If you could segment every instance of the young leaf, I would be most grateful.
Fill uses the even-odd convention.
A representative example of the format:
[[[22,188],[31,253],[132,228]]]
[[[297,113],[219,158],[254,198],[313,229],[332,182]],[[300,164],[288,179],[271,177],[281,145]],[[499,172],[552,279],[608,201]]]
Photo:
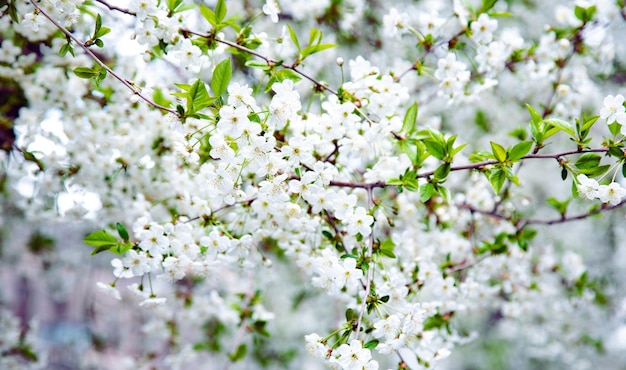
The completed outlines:
[[[209,8],[202,4],[200,6],[200,12],[203,17],[213,26],[215,27],[216,26],[218,22],[215,13]]]
[[[595,168],[599,166],[601,160],[601,156],[597,154],[593,153],[585,153],[578,158],[574,164],[576,168],[582,170]]]
[[[9,1],[8,13],[11,18],[15,23],[19,23],[19,18],[15,4],[16,0],[12,0],[14,1]]]
[[[408,108],[406,113],[404,117],[402,131],[407,134],[411,134],[415,129],[416,122],[418,113],[418,105],[416,101]]]
[[[310,46],[318,44],[320,41],[321,43],[322,35],[322,34],[320,30],[316,28],[312,28],[310,31],[309,40],[309,44]]]
[[[336,44],[320,44],[318,45],[308,46],[302,49],[301,51],[301,55],[302,59],[303,59],[311,55],[327,49],[332,48],[336,46]]]
[[[609,130],[613,136],[618,136],[621,132],[621,124],[616,121],[608,125],[609,129]]]
[[[289,24],[287,24],[288,32],[289,30],[290,37],[292,41],[296,47],[299,52],[301,49],[297,36],[297,35],[293,29]]]
[[[532,146],[532,142],[530,141],[524,141],[517,144],[510,149],[509,154],[509,159],[514,162],[519,160],[522,158],[531,150]]]
[[[504,171],[500,168],[495,168],[497,169],[492,170],[488,177],[489,181],[493,188],[496,194],[498,194],[503,186],[506,179],[506,172]]]
[[[441,165],[435,170],[433,177],[434,176],[435,181],[439,182],[443,182],[443,180],[445,180],[449,174],[451,170],[451,166],[449,163],[445,163]]]
[[[112,246],[115,246],[118,242],[116,238],[105,230],[101,230],[91,233],[82,240],[88,245],[96,247],[104,247],[108,248]]]
[[[116,228],[120,237],[126,242],[128,242],[129,238],[129,234],[125,227],[121,223],[117,222],[119,223],[116,223]]]
[[[115,254],[122,255],[129,251],[129,250],[133,248],[131,243],[115,243],[117,244],[109,248],[109,252],[110,251]]]
[[[420,201],[425,202],[431,199],[432,197],[435,193],[435,188],[433,184],[431,183],[427,183],[419,187],[419,191]]]
[[[228,57],[218,64],[215,69],[213,75],[211,82],[211,87],[214,93],[217,97],[221,96],[227,89],[232,76],[232,70],[231,61]]]
[[[188,114],[192,114],[197,112],[205,108],[211,104],[211,99],[206,89],[204,82],[198,79],[191,87],[188,93]]]
[[[89,79],[98,76],[98,72],[93,69],[86,67],[76,67],[73,71],[73,72],[76,76],[80,78]]]
[[[492,150],[492,152],[495,158],[500,162],[502,162],[506,161],[507,157],[507,152],[505,148],[499,144],[498,144],[494,142],[490,142]]]
[[[218,1],[215,8],[216,19],[218,23],[221,23],[222,21],[225,17],[227,13],[227,9],[226,2],[223,0],[218,0]]]
[[[436,141],[428,140],[424,140],[423,142],[426,147],[426,150],[434,157],[443,161],[446,155],[444,147],[442,144]]]
[[[236,362],[241,360],[246,356],[247,350],[247,344],[243,343],[239,345],[235,351],[235,352],[230,354],[229,357],[232,362]]]
[[[550,119],[543,121],[546,123],[554,126],[565,132],[571,136],[576,137],[575,131],[574,130],[574,126],[570,123],[559,119],[553,118],[554,119]]]

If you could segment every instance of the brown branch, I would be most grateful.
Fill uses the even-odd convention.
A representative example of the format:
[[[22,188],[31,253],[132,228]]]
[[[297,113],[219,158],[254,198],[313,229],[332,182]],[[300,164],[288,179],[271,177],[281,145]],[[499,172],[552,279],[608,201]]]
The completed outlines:
[[[554,159],[558,160],[560,157],[570,155],[590,153],[604,153],[608,152],[608,148],[597,148],[581,151],[575,150],[557,153],[549,154],[530,154],[525,156],[521,158],[521,160],[530,159]],[[463,165],[451,167],[450,171],[460,171],[465,170],[480,169],[487,166],[497,164],[500,162],[496,160],[490,160],[471,164]],[[417,178],[423,178],[428,177],[433,175],[435,171],[431,171],[423,173],[417,175]]]
[[[111,5],[107,2],[103,0],[94,0],[97,2],[103,5],[109,9],[109,10],[113,10],[118,11],[122,13],[134,16],[137,14],[127,9]]]
[[[622,200],[621,202],[615,205],[609,205],[603,204],[603,206],[585,213],[574,216],[556,218],[554,219],[524,219],[516,218],[492,211],[487,211],[476,208],[469,204],[465,203],[457,204],[457,207],[468,210],[474,213],[478,213],[488,217],[503,220],[510,222],[516,221],[518,229],[521,229],[527,225],[552,225],[581,220],[585,219],[594,215],[620,208],[626,204],[626,200]]]

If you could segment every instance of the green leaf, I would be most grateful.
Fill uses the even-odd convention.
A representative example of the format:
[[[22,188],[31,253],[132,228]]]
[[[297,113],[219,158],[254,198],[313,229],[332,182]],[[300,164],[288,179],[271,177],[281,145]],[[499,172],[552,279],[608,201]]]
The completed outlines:
[[[97,14],[95,24],[94,35],[96,35],[99,31],[102,25],[102,21],[101,16],[100,14]]]
[[[419,187],[419,183],[416,177],[404,177],[402,181],[402,186],[406,188],[409,191],[414,192],[418,191]]]
[[[543,121],[546,123],[554,126],[565,132],[571,136],[575,138],[576,136],[575,129],[574,131],[574,127],[571,123],[558,119],[554,118]]]
[[[95,78],[95,82],[98,87],[99,85],[99,83],[106,78],[107,72],[107,70],[103,68],[99,70],[97,75]]]
[[[217,23],[221,23],[222,21],[225,17],[227,13],[227,9],[226,2],[223,0],[218,0],[217,5],[216,3],[215,11]]]
[[[11,18],[15,23],[19,23],[19,18],[15,4],[16,0],[12,0],[14,1],[9,1],[8,13]]]
[[[363,345],[363,349],[364,348],[371,350],[375,349],[378,345],[379,344],[379,340],[377,339],[372,339]]]
[[[218,22],[215,13],[211,9],[206,6],[202,4],[200,6],[200,12],[203,17],[213,26],[215,27],[216,26]]]
[[[266,62],[257,60],[250,60],[245,62],[245,66],[252,68],[255,68],[260,69],[265,71],[269,71],[271,68]]]
[[[116,223],[116,228],[120,237],[126,242],[130,241],[129,240],[129,234],[125,227],[121,223],[117,222],[119,223]]]
[[[578,158],[574,164],[576,168],[582,170],[591,169],[595,168],[599,166],[601,160],[601,156],[597,154],[593,153],[585,153]]]
[[[584,23],[586,23],[592,20],[596,12],[596,6],[592,6],[587,8],[584,8],[580,6],[575,6],[575,8],[574,12],[576,17]]]
[[[174,13],[175,9],[184,1],[182,0],[167,0],[167,4],[168,8],[171,13]]]
[[[564,215],[566,212],[568,206],[571,201],[571,198],[564,201],[560,201],[553,197],[549,197],[546,202],[550,205],[562,215]]]
[[[357,317],[356,316],[355,313],[353,309],[350,308],[346,310],[345,315],[346,321],[348,321],[348,322],[352,320]]]
[[[482,13],[489,11],[495,5],[498,0],[484,0],[482,1],[481,12],[484,12]]]
[[[117,242],[116,245],[109,248],[109,251],[115,254],[122,255],[129,251],[129,250],[133,248],[131,243],[121,243]]]
[[[95,37],[98,38],[102,37],[106,35],[111,32],[111,29],[107,27],[101,27],[101,29],[96,33]]]
[[[462,150],[469,144],[467,143],[463,144],[462,144],[453,149],[450,153],[450,156],[454,156]]]
[[[320,43],[322,38],[322,33],[319,29],[315,28],[313,28],[310,30],[309,41],[309,45],[315,45]]]
[[[188,4],[182,4],[175,9],[174,13],[181,13],[190,10],[194,9],[197,6],[194,4],[190,3]]]
[[[241,343],[234,352],[229,355],[229,357],[232,362],[236,362],[241,360],[246,356],[247,352],[247,346],[245,343]]]
[[[450,203],[452,199],[451,194],[448,188],[441,186],[437,186],[436,189],[443,199],[448,203]]]
[[[380,250],[381,254],[387,257],[392,258],[396,258],[396,256],[393,252],[394,248],[395,250],[395,245],[392,239],[390,238],[386,238],[381,245],[381,249]]]
[[[73,48],[71,44],[71,40],[62,46],[59,52],[60,57],[61,56],[65,56],[68,52],[73,56],[75,56]]]
[[[77,77],[87,79],[93,78],[97,76],[98,76],[99,72],[94,70],[94,69],[86,67],[78,67],[74,68],[73,72]]]
[[[588,130],[598,121],[599,117],[600,116],[596,116],[589,118],[587,121],[586,120],[582,126],[581,131],[586,131]]]
[[[416,101],[408,108],[406,113],[404,117],[402,129],[403,132],[410,135],[415,129],[418,113],[418,105]]]
[[[500,162],[502,162],[506,161],[507,157],[507,152],[505,148],[499,144],[498,144],[494,142],[490,142],[492,150],[492,152],[495,158]]]
[[[193,114],[209,106],[212,101],[206,89],[204,82],[198,79],[191,87],[188,93],[187,109],[189,115]]]
[[[451,170],[451,166],[450,163],[444,163],[437,168],[434,173],[434,180],[437,182],[442,182],[446,179],[449,174]]]
[[[517,161],[521,159],[531,150],[533,142],[529,141],[524,141],[514,145],[509,151],[509,155],[508,153],[509,160],[513,161],[513,162]]]
[[[336,44],[320,44],[318,45],[308,46],[302,49],[301,52],[302,59],[304,59],[309,56],[324,50],[336,47]]]
[[[227,89],[231,79],[232,75],[232,71],[231,60],[228,58],[226,58],[216,66],[213,75],[211,82],[211,87],[214,93],[217,97],[221,96]]]
[[[587,169],[579,169],[578,172],[586,175],[590,177],[595,177],[600,176],[604,174],[609,170],[610,166],[610,165],[606,164],[608,165],[604,165]]]
[[[94,44],[100,48],[102,48],[104,45],[103,41],[100,39],[96,39],[94,42]]]
[[[420,199],[422,202],[426,202],[432,198],[432,197],[435,193],[435,188],[433,184],[431,183],[427,183],[419,187],[419,193]]]
[[[610,131],[613,136],[616,136],[620,134],[621,132],[621,128],[622,128],[621,124],[616,121],[614,121],[614,122],[608,125]]]
[[[282,69],[284,70],[277,71],[274,75],[273,77],[275,78],[277,82],[281,82],[284,80],[291,80],[295,82],[301,81],[301,77],[294,71],[290,69]]]
[[[507,177],[506,172],[504,171],[500,168],[494,168],[490,173],[488,177],[488,179],[494,190],[496,194],[498,194],[504,184]]]
[[[445,326],[447,324],[448,320],[447,320],[439,313],[425,319],[423,325],[423,329],[425,330],[429,330],[441,328]]]
[[[95,247],[105,247],[108,249],[109,247],[117,245],[118,241],[117,241],[116,237],[109,233],[105,230],[101,230],[88,234],[83,240],[86,244]]]
[[[443,145],[439,142],[431,140],[424,140],[423,142],[426,147],[427,152],[431,154],[434,157],[443,161],[446,156],[445,149]]]
[[[301,49],[300,44],[298,40],[297,35],[293,29],[289,24],[287,24],[288,32],[289,30],[290,37],[292,41],[296,47],[299,52]]]
[[[531,106],[527,104],[526,105],[526,106],[531,116],[532,120],[532,122],[536,123],[540,123],[543,120],[540,114]]]

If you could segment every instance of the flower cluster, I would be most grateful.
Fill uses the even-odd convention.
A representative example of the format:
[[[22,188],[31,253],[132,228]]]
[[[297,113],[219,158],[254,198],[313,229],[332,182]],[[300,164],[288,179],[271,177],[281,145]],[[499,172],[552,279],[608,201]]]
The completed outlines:
[[[556,2],[538,12],[525,3],[483,1],[480,7],[456,0],[449,4],[433,0],[419,2],[315,1],[214,2],[132,0],[125,6],[104,1],[45,0],[31,3],[12,1],[0,9],[0,87],[5,103],[0,111],[0,207],[0,232],[54,221],[56,233],[79,236],[100,258],[75,290],[64,272],[86,265],[86,246],[76,256],[36,232],[26,244],[12,235],[0,262],[2,274],[44,281],[59,309],[86,283],[114,299],[90,302],[83,318],[95,337],[77,367],[96,366],[110,352],[123,357],[127,368],[187,368],[209,363],[255,368],[328,366],[336,369],[429,368],[476,360],[475,368],[497,367],[488,361],[510,354],[499,367],[550,365],[568,367],[589,362],[622,363],[626,341],[615,340],[614,350],[595,352],[623,322],[616,303],[626,295],[626,283],[619,274],[626,251],[617,215],[626,192],[623,186],[626,113],[623,95],[613,92],[623,51],[615,46],[623,37],[623,11],[612,1]],[[14,353],[35,367],[46,360],[16,317],[3,310],[0,314],[0,366],[21,366]],[[599,118],[606,121],[609,135],[600,141],[595,125]],[[584,225],[567,230],[539,226],[557,225],[584,219]],[[471,341],[482,349],[479,356],[461,356]],[[128,330],[132,344],[112,344]],[[591,215],[613,217],[609,227]],[[64,231],[81,221],[87,230]],[[561,174],[551,178],[555,159]],[[611,206],[589,204],[596,199]],[[588,253],[586,243],[599,246]],[[46,273],[33,273],[33,264]]]

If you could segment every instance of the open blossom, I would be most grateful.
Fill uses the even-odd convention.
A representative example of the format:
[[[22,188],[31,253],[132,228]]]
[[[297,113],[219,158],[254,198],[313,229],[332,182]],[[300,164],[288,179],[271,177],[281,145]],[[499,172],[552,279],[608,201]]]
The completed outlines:
[[[368,215],[366,210],[362,207],[357,207],[353,215],[347,218],[347,224],[348,222],[347,230],[350,235],[355,235],[359,233],[363,236],[367,236],[371,234],[371,229],[370,225],[374,222],[374,218],[370,215]]]
[[[476,21],[472,22],[471,26],[472,34],[472,39],[478,43],[489,43],[493,38],[493,32],[497,29],[498,23],[496,20],[490,18],[486,13],[482,13]]]
[[[129,6],[129,10],[135,12],[138,19],[142,20],[152,15],[156,14],[158,9],[156,0],[131,0]]]
[[[144,251],[140,251],[139,253],[131,248],[126,254],[122,261],[124,266],[130,270],[134,276],[142,276],[146,273],[151,272],[150,260]]]
[[[109,284],[105,284],[101,282],[97,282],[97,287],[100,291],[113,298],[117,300],[121,300],[121,296],[118,290],[113,286]]]
[[[626,125],[626,114],[624,104],[623,106],[625,100],[623,95],[619,94],[615,96],[610,95],[606,96],[603,101],[603,106],[600,112],[600,117],[606,120],[610,124],[616,121],[622,125]]]
[[[349,344],[342,344],[336,351],[340,354],[336,361],[344,370],[360,370],[364,369],[369,370],[374,370],[378,369],[378,362],[371,360],[371,353],[369,349],[362,347],[362,342],[354,338]]]
[[[606,185],[600,185],[597,191],[597,197],[604,203],[609,203],[612,205],[616,205],[620,203],[622,199],[626,194],[626,190],[619,184],[615,182],[610,183],[612,184]]]
[[[190,66],[198,66],[201,62],[201,58],[202,52],[198,46],[193,45],[189,39],[183,39],[180,43],[175,46],[173,54],[175,58],[179,61],[181,67],[186,68]]]
[[[589,179],[585,174],[579,174],[576,178],[578,182],[576,185],[579,193],[581,197],[592,200],[596,198],[599,185],[595,179]]]
[[[154,256],[165,254],[170,244],[169,240],[164,234],[164,230],[162,226],[158,225],[152,225],[149,230],[142,231],[140,237],[142,241],[139,244],[141,249],[148,252]]]
[[[266,0],[266,4],[262,6],[262,10],[264,14],[269,15],[273,23],[277,23],[278,21],[278,14],[280,13],[280,9],[276,1],[274,0]]]
[[[396,8],[391,8],[388,14],[383,17],[383,25],[384,35],[388,37],[393,37],[399,35],[399,31],[405,28],[408,22],[409,18],[408,14],[405,12],[399,13]]]

